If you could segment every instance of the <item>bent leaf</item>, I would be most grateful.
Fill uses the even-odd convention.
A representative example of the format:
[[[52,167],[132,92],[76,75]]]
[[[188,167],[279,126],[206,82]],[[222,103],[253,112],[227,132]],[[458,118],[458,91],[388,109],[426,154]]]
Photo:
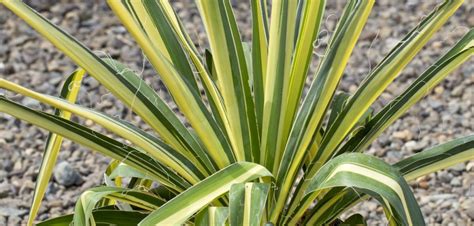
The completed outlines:
[[[314,199],[318,193],[325,189],[336,187],[348,187],[368,194],[376,199],[383,205],[386,210],[386,214],[392,214],[393,216],[387,216],[388,219],[392,218],[397,224],[410,225],[424,225],[424,219],[414,196],[409,186],[399,172],[395,168],[380,160],[374,157],[358,153],[347,153],[339,156],[331,160],[321,168],[315,176],[310,180],[308,189],[305,192],[305,199]]]
[[[164,204],[164,201],[148,193],[143,192],[138,190],[134,190],[125,188],[111,187],[97,187],[84,191],[76,203],[73,221],[75,225],[95,225],[95,220],[92,213],[97,203],[104,198],[125,202],[131,205],[150,211],[157,209],[160,206]]]
[[[235,163],[221,170],[185,191],[180,194],[168,202],[159,209],[153,212],[138,225],[153,225],[157,224],[170,225],[176,225],[184,223],[185,221],[200,209],[204,207],[220,196],[229,191],[232,185],[236,183],[240,183],[249,181],[263,177],[272,177],[271,173],[263,167],[257,164],[245,162],[238,162],[240,163]]]
[[[451,166],[472,159],[474,155],[474,135],[470,135],[470,136],[459,138],[437,146],[428,149],[414,155],[399,162],[394,165],[407,181],[413,180],[419,177]],[[309,214],[310,218],[305,221],[305,224],[316,225],[328,223],[350,207],[363,200],[368,197],[349,189],[342,190],[330,189],[332,194],[328,194],[321,199],[311,211]]]

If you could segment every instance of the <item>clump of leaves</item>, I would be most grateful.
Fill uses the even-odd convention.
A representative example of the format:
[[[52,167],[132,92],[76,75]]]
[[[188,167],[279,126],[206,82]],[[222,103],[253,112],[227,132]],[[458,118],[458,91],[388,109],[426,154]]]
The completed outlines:
[[[251,0],[253,38],[250,44],[242,42],[229,0],[196,1],[207,32],[210,50],[201,56],[168,1],[108,0],[109,5],[135,39],[172,95],[173,99],[190,124],[188,129],[153,89],[148,86],[132,71],[117,61],[100,58],[75,39],[20,1],[2,0],[3,4],[29,24],[76,63],[79,69],[66,79],[60,98],[41,94],[0,78],[0,87],[40,101],[57,109],[55,115],[33,110],[0,96],[0,111],[51,131],[38,179],[29,220],[30,225],[37,213],[63,137],[113,158],[105,174],[105,186],[90,189],[82,194],[76,205],[74,214],[46,221],[42,225],[67,224],[72,222],[76,225],[107,224],[192,224],[203,225],[320,224],[342,222],[338,217],[346,210],[369,196],[379,200],[391,224],[424,225],[423,217],[407,181],[467,160],[474,157],[474,136],[467,136],[423,151],[392,165],[362,152],[372,141],[446,76],[474,54],[474,30],[469,31],[457,44],[417,78],[407,89],[377,113],[369,111],[372,104],[462,3],[458,0],[447,0],[438,6],[401,40],[369,74],[353,94],[337,93],[336,89],[352,51],[374,4],[374,0],[348,0],[324,55],[320,60],[307,95],[302,95],[312,56],[313,47],[323,16],[326,1],[273,0],[271,7],[271,21],[267,13],[267,1]],[[86,73],[93,77],[144,120],[157,133],[147,133],[132,124],[75,104],[82,77]],[[130,146],[69,120],[71,114],[93,121],[116,135],[130,141]],[[347,223],[362,223],[364,219],[358,214],[347,219]],[[200,94],[200,84],[204,88],[205,98]]]

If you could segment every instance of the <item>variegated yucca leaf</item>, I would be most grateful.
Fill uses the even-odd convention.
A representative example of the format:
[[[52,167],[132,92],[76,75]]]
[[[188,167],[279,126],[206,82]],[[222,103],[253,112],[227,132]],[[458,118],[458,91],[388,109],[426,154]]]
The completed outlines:
[[[93,210],[92,215],[96,223],[102,225],[135,225],[146,216],[146,212],[134,211],[124,211],[112,209],[105,208],[101,209]],[[37,226],[60,226],[69,225],[73,220],[73,214],[70,214],[59,217],[50,219],[37,224]]]
[[[197,214],[195,218],[195,225],[200,226],[225,226],[228,218],[229,216],[229,208],[227,207],[217,207],[211,206],[206,208]]]
[[[46,141],[44,155],[38,175],[32,202],[27,224],[32,224],[34,219],[36,216],[47,188],[48,183],[51,178],[53,171],[62,143],[62,137],[54,133],[50,133]],[[60,97],[68,101],[73,103],[75,102],[79,92],[85,71],[81,69],[78,69],[69,76],[64,83],[60,93]],[[56,109],[55,115],[66,119],[70,119],[72,113]]]
[[[397,168],[407,181],[411,181],[421,176],[447,168],[450,166],[472,159],[472,155],[474,154],[474,135],[456,139],[440,145],[430,148],[401,161],[395,164],[394,167]],[[364,199],[363,193],[357,193],[350,189],[338,190],[334,189],[328,193],[328,195],[322,198],[311,211],[310,216],[312,216],[304,221],[308,224],[315,225],[332,222],[331,221],[349,207]]]
[[[152,213],[141,222],[140,225],[165,224],[170,224],[175,225],[184,223],[186,220],[200,209],[204,207],[220,196],[228,192],[233,184],[246,182],[265,177],[271,177],[270,172],[262,166],[252,163],[243,162],[239,163],[235,163],[221,170],[185,191],[180,194]]]
[[[229,194],[230,221],[230,225],[240,225],[257,226],[264,222],[263,217],[265,213],[264,212],[265,207],[269,190],[270,190],[270,185],[261,183],[239,183],[241,184],[236,184],[231,187]]]
[[[248,0],[252,18],[252,41],[242,37],[230,0],[195,0],[196,5],[204,25],[209,45],[205,51],[199,51],[169,0],[107,0],[108,5],[132,36],[162,80],[186,122],[182,121],[145,79],[118,61],[98,56],[74,38],[19,0],[0,0],[3,5],[21,18],[72,60],[80,69],[67,78],[59,98],[42,94],[14,83],[0,76],[0,88],[38,101],[56,109],[55,115],[31,109],[0,96],[0,111],[50,131],[28,221],[32,225],[36,216],[59,151],[63,137],[112,158],[104,175],[104,185],[84,192],[77,202],[74,214],[44,221],[39,225],[63,225],[73,223],[77,225],[182,225],[277,225],[366,224],[361,215],[354,215],[343,221],[338,218],[346,209],[371,196],[382,204],[390,225],[421,225],[425,223],[407,181],[474,158],[474,135],[466,136],[418,153],[391,166],[378,159],[361,153],[384,131],[451,72],[470,59],[474,53],[474,32],[472,28],[460,41],[423,73],[402,93],[377,113],[370,107],[463,2],[459,0],[445,0],[404,37],[366,77],[354,93],[344,93],[337,90],[346,66],[372,10],[375,0],[348,0],[324,53],[318,60],[309,89],[303,92],[311,66],[314,47],[317,43],[327,1],[265,0]],[[142,119],[153,131],[147,132],[136,125],[75,103],[81,78],[86,73],[94,78]],[[107,130],[107,136],[68,119],[73,115],[91,121]]]
[[[405,180],[396,168],[374,157],[359,153],[348,153],[339,156],[327,162],[314,177],[310,179],[308,188],[303,199],[313,199],[325,189],[336,187],[345,187],[353,189],[357,192],[363,192],[368,194],[378,200],[384,207],[385,213],[390,222],[396,225],[419,225],[424,224],[423,216],[414,196]],[[297,223],[294,220],[290,222]]]
[[[61,109],[89,119],[99,124],[121,136],[127,139],[160,162],[166,163],[168,167],[176,171],[189,181],[190,183],[194,184],[204,177],[192,162],[184,156],[174,150],[156,138],[133,126],[123,121],[117,120],[104,114],[82,107],[69,103],[60,99],[56,99],[27,89],[15,84],[2,79],[0,79],[0,87],[37,99],[45,103]],[[191,169],[185,169],[186,166],[193,168]]]
[[[156,209],[163,205],[164,201],[157,197],[145,192],[130,189],[113,187],[98,187],[87,190],[81,194],[76,204],[74,212],[75,212],[73,221],[74,225],[87,225],[87,226],[96,224],[95,220],[92,216],[93,210],[98,202],[105,197],[115,200],[127,203],[145,210],[151,211]]]
[[[171,187],[171,189],[181,191],[190,186],[188,182],[171,170],[139,150],[117,141],[99,133],[93,131],[76,123],[71,122],[60,117],[45,113],[33,110],[10,101],[4,97],[0,96],[0,108],[2,112],[13,115],[18,118],[40,127],[85,146],[91,149],[118,160],[126,163],[131,166],[140,170],[159,182]]]

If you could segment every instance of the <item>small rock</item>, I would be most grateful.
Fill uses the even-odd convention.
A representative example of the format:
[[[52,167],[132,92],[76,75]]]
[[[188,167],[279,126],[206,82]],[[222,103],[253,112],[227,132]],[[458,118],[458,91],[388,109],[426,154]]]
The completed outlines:
[[[27,210],[23,210],[15,208],[9,207],[0,207],[0,216],[6,216],[10,217],[15,216],[21,216],[28,212]]]
[[[406,149],[410,152],[416,152],[420,151],[428,146],[428,145],[427,141],[423,140],[419,141],[409,141],[406,143],[405,144]]]
[[[462,185],[461,180],[460,181],[459,177],[455,177],[451,180],[450,184],[453,186],[458,187]]]
[[[10,184],[6,183],[6,181],[3,182],[5,183],[0,184],[0,198],[3,198],[8,197],[8,196],[12,190],[12,188]]]
[[[444,90],[443,86],[439,86],[434,89],[435,93],[439,95],[443,93],[444,91]]]
[[[451,96],[456,97],[457,97],[461,96],[465,88],[464,86],[456,86],[451,92]]]
[[[429,183],[426,181],[422,181],[420,182],[419,182],[418,186],[423,189],[425,189],[425,190],[429,188]]]
[[[453,178],[453,175],[449,173],[446,172],[446,171],[443,171],[439,172],[437,176],[440,180],[441,182],[446,183],[450,183]]]
[[[464,171],[466,168],[466,164],[464,163],[460,163],[458,164],[457,164],[449,168],[450,170],[459,171],[457,172],[461,171]]]
[[[461,205],[461,206],[465,211],[468,216],[472,219],[474,219],[474,199],[468,199],[464,201]]]
[[[466,171],[474,171],[474,161],[472,161],[468,163],[466,167]]]
[[[56,182],[62,185],[66,186],[70,186],[75,184],[80,181],[80,176],[76,170],[67,162],[63,161],[65,162],[60,162],[56,167],[54,171],[54,177]]]
[[[40,106],[40,102],[34,99],[30,98],[25,98],[21,101],[23,102],[21,103],[27,107],[34,108],[38,108]]]
[[[435,110],[441,110],[442,106],[443,108],[443,103],[441,101],[432,99],[428,101],[429,104],[431,108],[433,108]]]
[[[10,131],[6,130],[2,130],[1,132],[0,130],[0,138],[7,140],[5,141],[9,141],[13,140],[14,136],[14,133]]]
[[[21,218],[15,215],[11,215],[13,216],[9,216],[8,219],[8,225],[20,225],[21,219]]]
[[[402,131],[398,131],[393,133],[393,137],[396,138],[407,141],[407,140],[411,140],[413,138],[413,134],[408,130],[406,129]]]

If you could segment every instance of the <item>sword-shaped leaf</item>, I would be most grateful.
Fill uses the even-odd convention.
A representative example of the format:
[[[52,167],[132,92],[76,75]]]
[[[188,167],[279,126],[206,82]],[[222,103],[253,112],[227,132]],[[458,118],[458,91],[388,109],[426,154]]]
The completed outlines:
[[[118,71],[115,67],[108,64],[93,53],[81,43],[40,15],[21,1],[13,0],[11,1],[2,1],[1,3],[21,18],[58,48],[62,52],[72,59],[75,63],[86,71],[135,112],[160,135],[163,140],[177,150],[188,150],[198,148],[198,143],[195,139],[186,129],[180,120],[174,113],[159,97],[152,89],[147,87],[141,79],[134,77],[123,71]]]
[[[130,226],[134,226],[138,224],[145,216],[146,218],[146,213],[138,211],[124,211],[112,209],[99,209],[92,212],[93,217],[95,221],[98,225],[115,225]],[[70,214],[50,219],[37,224],[37,226],[59,226],[70,225],[73,220],[73,214]]]
[[[27,224],[32,225],[35,218],[41,205],[42,200],[46,191],[47,186],[52,175],[52,172],[56,162],[58,154],[61,148],[62,141],[62,137],[54,133],[50,133],[46,142],[43,157],[37,178],[31,206]],[[75,102],[81,86],[82,79],[85,73],[81,68],[75,71],[66,79],[60,92],[60,97],[68,101],[73,103]],[[71,118],[71,113],[56,109],[54,114],[67,120]]]
[[[234,184],[231,188],[229,194],[230,200],[229,204],[230,212],[230,225],[233,226],[245,225],[250,226],[259,226],[263,221],[264,212],[268,194],[270,189],[270,185],[261,183],[242,183],[238,184]]]
[[[214,200],[224,194],[228,192],[233,184],[245,182],[264,177],[270,177],[272,176],[270,172],[262,166],[254,163],[242,162],[235,163],[219,171],[183,192],[168,202],[159,209],[153,212],[138,225],[153,225],[158,224],[167,225],[177,225],[186,222],[191,216],[202,208],[206,206]]]
[[[147,211],[152,211],[158,208],[166,202],[154,196],[154,195],[137,190],[127,189],[128,188],[108,187],[97,187],[89,189],[82,193],[75,205],[73,221],[74,225],[83,225],[87,226],[91,225],[95,225],[96,222],[93,216],[93,211],[98,202],[104,198],[112,199],[118,201],[124,202],[136,207],[143,209]]]
[[[167,166],[176,171],[186,179],[193,184],[197,183],[201,179],[205,178],[205,172],[196,167],[197,161],[191,161],[196,158],[189,159],[158,139],[134,126],[124,121],[118,120],[99,112],[73,104],[63,100],[35,92],[0,78],[0,87],[34,98],[42,102],[53,106],[62,110],[67,111],[91,120],[101,125],[105,128],[122,137],[128,140],[138,147],[140,148],[162,164]]]
[[[334,35],[330,42],[329,47],[316,73],[316,78],[312,83],[309,91],[302,104],[294,123],[282,158],[279,167],[277,177],[277,183],[280,188],[278,192],[278,201],[276,209],[272,215],[274,220],[282,210],[294,181],[297,173],[314,138],[320,130],[324,116],[341,77],[344,69],[374,3],[374,0],[353,0],[348,2],[344,11],[339,21]],[[302,193],[296,193],[296,199],[299,199]]]
[[[251,161],[257,157],[259,147],[258,132],[255,113],[255,108],[250,87],[249,78],[249,74],[241,39],[234,16],[231,5],[229,0],[219,0],[213,1],[199,0],[196,3],[201,14],[208,37],[213,59],[213,64],[215,68],[215,72],[216,84],[222,96],[228,120],[226,129],[237,161]]]
[[[337,187],[347,187],[367,194],[378,200],[385,208],[388,219],[393,219],[397,224],[408,225],[424,225],[425,223],[421,211],[409,186],[398,170],[379,159],[371,156],[359,153],[347,153],[339,156],[327,162],[314,177],[310,179],[309,186],[305,193],[304,199],[311,200],[317,197],[318,194],[325,189]]]
[[[423,151],[403,160],[395,164],[394,167],[397,168],[407,181],[411,181],[417,178],[439,170],[447,168],[453,165],[473,159],[474,153],[474,134],[470,136],[459,138]],[[324,224],[330,222],[350,207],[363,200],[367,197],[350,189],[339,190],[331,189],[332,194],[328,194],[322,198],[308,214],[309,218],[308,217],[304,224],[315,225]]]
[[[212,206],[204,209],[203,211],[199,212],[195,218],[195,225],[200,226],[223,226],[227,225],[227,220],[229,216],[229,208],[227,207],[212,207]]]
[[[200,90],[195,87],[187,76],[194,76],[194,74],[190,75],[181,75],[187,71],[179,70],[175,64],[174,59],[181,61],[187,61],[186,57],[179,57],[184,54],[177,37],[173,30],[164,8],[163,2],[153,1],[114,1],[110,0],[108,3],[138,43],[166,86],[180,110],[186,117],[206,148],[209,154],[216,163],[219,168],[223,168],[231,163],[235,161],[234,154],[225,134],[217,121],[208,110],[201,98]],[[173,45],[169,47],[163,47],[168,42]],[[173,49],[176,49],[176,54]]]
[[[174,172],[152,158],[145,154],[140,150],[134,148],[78,124],[53,115],[30,109],[10,101],[4,97],[0,96],[0,111],[45,129],[84,146],[117,160],[121,161],[148,175],[157,181],[175,191],[181,191],[191,186],[188,182],[183,179]]]

